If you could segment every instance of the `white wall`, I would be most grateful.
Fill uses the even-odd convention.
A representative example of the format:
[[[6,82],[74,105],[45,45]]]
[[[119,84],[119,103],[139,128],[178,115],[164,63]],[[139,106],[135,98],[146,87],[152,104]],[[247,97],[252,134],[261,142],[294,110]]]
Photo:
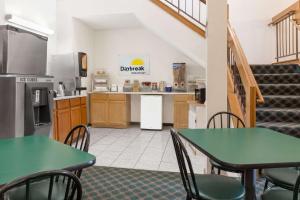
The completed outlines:
[[[187,75],[193,77],[198,76],[202,78],[205,77],[205,70],[200,65],[196,63],[169,44],[151,32],[143,28],[139,28],[135,29],[124,29],[100,31],[96,32],[95,53],[95,69],[105,69],[109,74],[112,83],[115,83],[122,87],[125,79],[144,81],[150,81],[154,82],[165,81],[168,83],[173,83],[173,78],[172,63],[177,62],[183,62],[187,63]],[[150,59],[150,75],[141,75],[123,76],[119,74],[119,55],[137,55],[148,55]],[[172,98],[166,97],[164,101],[164,107],[165,111],[164,118],[164,123],[173,123],[173,114]],[[139,109],[139,96],[133,96],[132,101],[132,121],[139,121],[140,116]]]
[[[125,79],[137,79],[141,81],[165,81],[169,83],[173,83],[173,78],[172,63],[177,62],[187,62],[187,74],[195,76],[201,76],[201,79],[205,77],[204,69],[179,51],[149,31],[143,28],[138,28],[136,29],[122,29],[102,31],[98,31],[96,35],[95,50],[95,69],[105,68],[110,75],[112,82],[123,85]],[[150,58],[150,75],[123,76],[118,73],[119,65],[119,55],[148,55]]]
[[[61,0],[57,2],[58,18],[58,29],[59,34],[58,41],[58,49],[72,49],[72,38],[74,34],[71,24],[72,18],[83,18],[96,16],[126,13],[134,13],[136,16],[144,26],[178,49],[198,63],[205,67],[206,59],[205,55],[206,47],[206,43],[204,39],[190,29],[186,28],[183,24],[166,13],[148,0],[109,0],[111,1],[103,0],[85,0],[84,4],[81,0]]]
[[[54,0],[28,0],[24,1],[16,0],[4,0],[5,5],[5,14],[13,14],[36,23],[47,27],[55,31],[56,29],[56,1]],[[51,66],[51,55],[55,53],[56,51],[56,36],[55,34],[49,37],[48,46],[48,67]],[[1,12],[1,1],[4,1],[0,0],[0,14]]]
[[[73,22],[73,30],[74,36],[72,44],[72,50],[75,52],[84,52],[88,54],[88,63],[90,70],[88,70],[88,79],[82,83],[87,85],[89,91],[91,86],[90,83],[90,77],[92,72],[95,65],[94,63],[95,57],[94,58],[95,48],[95,31],[88,26],[83,23],[79,20],[77,19],[73,19],[72,24]]]
[[[0,25],[4,24],[5,20],[4,19],[5,11],[5,7],[4,0],[0,0]]]
[[[228,0],[229,6],[230,20],[241,42],[243,48],[245,52],[250,64],[269,64],[273,62],[276,55],[275,52],[276,45],[275,38],[275,28],[267,25],[271,22],[272,17],[295,2],[297,0],[282,0],[278,1],[274,0]]]

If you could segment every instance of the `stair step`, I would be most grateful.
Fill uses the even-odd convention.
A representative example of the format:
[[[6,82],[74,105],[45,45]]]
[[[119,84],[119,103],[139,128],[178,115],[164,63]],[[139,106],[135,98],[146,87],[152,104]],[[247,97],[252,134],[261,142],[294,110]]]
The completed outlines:
[[[292,73],[290,74],[256,74],[254,75],[256,80],[258,84],[300,84],[300,73]]]
[[[285,108],[257,108],[256,117],[257,117],[257,121],[262,122],[287,122],[299,123],[300,121],[300,109],[298,108],[289,109]]]
[[[260,84],[259,87],[263,95],[296,95],[300,96],[300,84]]]
[[[278,95],[271,95],[267,96],[264,96],[265,103],[263,104],[258,105],[258,107],[279,108],[299,108],[300,110],[300,96],[296,96]]]
[[[300,68],[299,65],[293,64],[289,65],[251,65],[251,68],[254,74],[274,74],[291,73],[298,73],[300,72]]]
[[[267,128],[280,132],[286,134],[291,135],[296,137],[300,137],[300,123],[295,123],[277,122],[257,122],[256,126],[258,127]]]

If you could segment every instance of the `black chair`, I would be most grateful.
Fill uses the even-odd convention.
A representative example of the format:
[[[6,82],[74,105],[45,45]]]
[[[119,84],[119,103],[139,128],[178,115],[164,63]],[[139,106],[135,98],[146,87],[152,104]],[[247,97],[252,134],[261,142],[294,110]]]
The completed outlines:
[[[268,188],[269,184],[270,183],[271,183],[276,186],[289,190],[294,190],[294,188],[297,178],[300,173],[300,169],[295,167],[290,167],[292,168],[277,168],[265,169],[263,170],[263,174],[266,179],[264,189],[265,190]]]
[[[171,134],[179,167],[183,185],[187,193],[186,199],[189,200],[193,199],[202,200],[204,199],[209,200],[226,199],[239,200],[244,199],[245,192],[244,188],[240,182],[234,178],[227,177],[218,175],[195,175],[193,169],[189,156],[179,136],[175,130],[171,128]]]
[[[67,136],[64,142],[64,144],[66,144],[82,151],[88,152],[90,143],[90,134],[88,129],[87,126],[83,125],[78,125],[71,130]]]
[[[298,200],[300,185],[300,176],[296,176],[295,180],[296,180],[293,185],[294,185],[294,188],[291,190],[281,189],[283,188],[277,187],[273,187],[265,191],[261,197],[262,200]]]
[[[210,128],[245,128],[245,125],[243,121],[236,115],[232,113],[228,112],[219,112],[215,114],[209,119],[207,126],[208,130]],[[241,175],[241,179],[242,185],[244,182],[244,175],[243,171],[227,167],[225,167],[216,162],[212,160],[210,160],[211,168],[211,173],[215,173],[215,168],[218,170],[217,173],[219,175],[221,174],[221,170],[224,171],[236,173],[240,173]]]
[[[68,145],[85,152],[88,152],[90,143],[90,134],[88,129],[87,126],[83,125],[78,125],[71,130],[67,136],[64,142],[64,144]],[[74,172],[77,176],[78,177],[80,178],[82,173],[82,170],[78,170]]]
[[[42,172],[30,175],[16,180],[4,186],[0,190],[0,200],[82,200],[82,187],[79,179],[72,173],[68,171],[60,170],[58,171],[52,171]],[[61,177],[64,181],[61,180],[59,181],[56,180],[57,177]]]

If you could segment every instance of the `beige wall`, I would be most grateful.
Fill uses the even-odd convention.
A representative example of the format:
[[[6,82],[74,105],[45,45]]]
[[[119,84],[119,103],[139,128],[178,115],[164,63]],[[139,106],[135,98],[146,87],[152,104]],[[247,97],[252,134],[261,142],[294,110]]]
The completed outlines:
[[[226,67],[227,59],[227,0],[209,0],[208,3],[208,26],[207,31],[208,35],[207,40],[207,97],[207,118],[210,118],[214,113],[227,110],[227,78],[226,74],[227,66]]]

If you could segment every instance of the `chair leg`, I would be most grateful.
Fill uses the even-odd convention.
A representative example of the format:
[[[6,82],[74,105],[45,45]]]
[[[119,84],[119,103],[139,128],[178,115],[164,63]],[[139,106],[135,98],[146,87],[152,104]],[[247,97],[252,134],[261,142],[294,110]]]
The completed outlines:
[[[211,166],[211,174],[215,174],[214,167],[215,166]]]
[[[218,167],[218,175],[222,174],[221,173],[221,171]]]
[[[242,173],[241,176],[241,184],[244,185],[244,173]]]
[[[186,200],[192,200],[192,197],[188,194],[187,193]]]
[[[268,187],[268,180],[266,180],[265,183],[264,188],[264,192]]]

